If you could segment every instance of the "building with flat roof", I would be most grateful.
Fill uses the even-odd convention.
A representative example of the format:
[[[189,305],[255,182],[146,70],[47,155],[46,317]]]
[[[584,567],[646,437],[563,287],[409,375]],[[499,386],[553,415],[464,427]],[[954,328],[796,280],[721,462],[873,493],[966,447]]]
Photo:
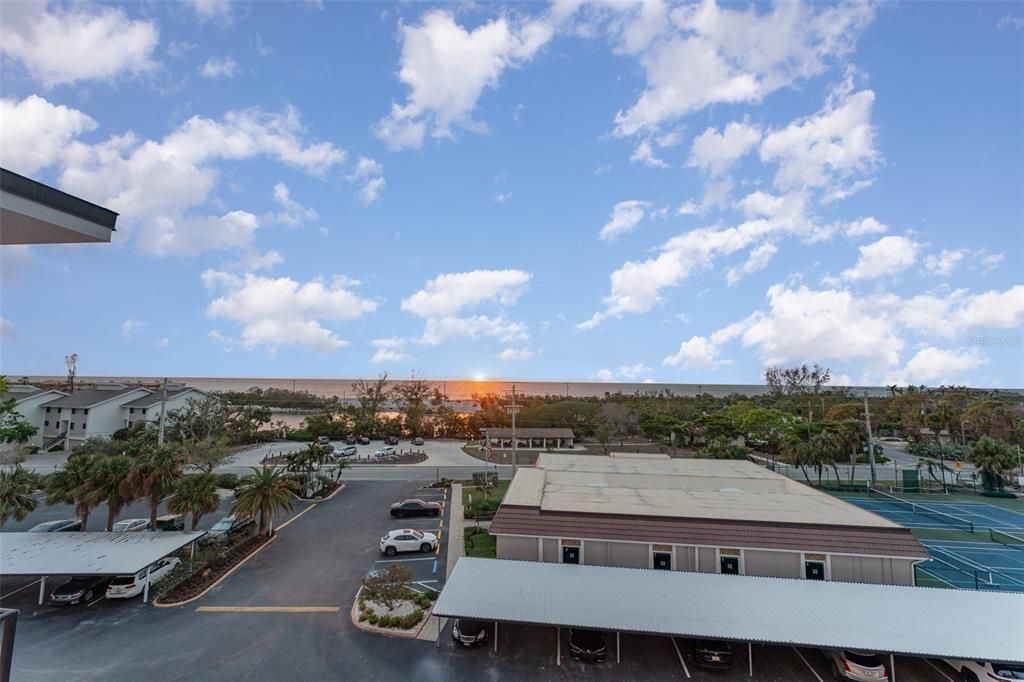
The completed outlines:
[[[569,428],[543,428],[521,427],[515,429],[516,449],[546,449],[550,447],[556,449],[566,449],[574,447],[575,433]],[[502,448],[512,448],[513,430],[507,427],[486,427],[481,430],[483,447],[490,446]]]
[[[535,467],[519,469],[491,525],[490,532],[497,537],[497,558],[625,567],[892,584],[914,585],[914,564],[929,557],[907,528],[745,460],[671,459],[664,455],[616,454],[609,456],[540,454]]]

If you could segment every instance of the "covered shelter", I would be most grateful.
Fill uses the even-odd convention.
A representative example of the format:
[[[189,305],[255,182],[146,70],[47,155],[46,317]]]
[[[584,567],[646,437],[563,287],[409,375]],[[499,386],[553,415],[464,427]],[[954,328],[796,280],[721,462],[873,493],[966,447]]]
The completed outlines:
[[[843,648],[883,653],[894,654],[955,659],[1024,662],[1024,595],[932,588],[667,571],[465,557],[459,560],[433,607],[433,616],[495,622],[495,648],[498,622],[601,630],[616,633],[627,633],[727,640],[746,643],[752,657],[752,642],[826,648]]]
[[[43,603],[46,587],[46,577],[52,575],[82,575],[111,576],[137,574],[145,569],[147,576],[143,597],[144,602],[148,600],[149,570],[154,563],[203,537],[207,531],[190,532],[62,532],[46,533],[18,532],[4,533],[0,539],[0,576],[41,576],[39,596],[39,604]]]
[[[0,167],[0,245],[110,242],[119,215],[115,212],[37,181]]]
[[[550,446],[555,449],[570,449],[574,447],[575,434],[571,428],[542,428],[522,427],[514,429],[506,427],[488,427],[481,429],[483,446],[493,446],[501,448],[513,448],[513,439],[516,443],[515,448],[522,449],[546,449]]]

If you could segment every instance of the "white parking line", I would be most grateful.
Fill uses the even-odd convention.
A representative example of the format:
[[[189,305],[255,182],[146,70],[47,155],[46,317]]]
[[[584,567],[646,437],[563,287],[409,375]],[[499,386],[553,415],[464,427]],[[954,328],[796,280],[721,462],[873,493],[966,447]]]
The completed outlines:
[[[432,557],[413,558],[401,559],[379,560],[375,563],[396,563],[418,561],[433,561],[436,559]]]
[[[796,647],[791,647],[793,650],[805,664],[819,682],[824,682],[820,675],[817,672],[810,664],[802,654]]]
[[[101,601],[105,599],[105,595],[103,595],[87,605],[88,606],[90,607]]]
[[[926,658],[923,658],[924,661],[943,677],[950,682],[955,682],[955,680],[949,676],[939,668],[932,663],[931,661]]]
[[[679,648],[675,637],[670,637],[671,640],[681,664],[683,668],[687,678],[688,679],[692,678],[687,667],[683,656]]]
[[[7,594],[0,596],[0,599],[5,599],[21,591],[39,583],[41,579],[37,579],[37,580],[24,586],[13,591]]]

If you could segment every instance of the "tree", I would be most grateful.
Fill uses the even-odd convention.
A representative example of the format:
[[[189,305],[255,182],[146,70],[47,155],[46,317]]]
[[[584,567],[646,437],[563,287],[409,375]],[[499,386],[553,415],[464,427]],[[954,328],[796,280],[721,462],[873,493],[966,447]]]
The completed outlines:
[[[268,534],[270,520],[283,511],[291,511],[293,507],[293,492],[296,487],[295,482],[287,478],[280,467],[261,467],[263,468],[252,467],[254,473],[243,480],[236,500],[232,508],[232,513],[245,517],[254,518],[258,517],[258,533]]]
[[[206,514],[214,512],[219,508],[220,498],[217,489],[217,477],[211,473],[201,473],[182,477],[176,482],[175,495],[169,500],[168,507],[169,511],[176,514],[192,514],[191,530],[195,531],[201,518]]]
[[[86,499],[93,507],[104,502],[107,506],[107,515],[106,532],[112,531],[114,521],[124,507],[134,502],[137,497],[127,479],[133,470],[133,462],[130,457],[122,455],[104,456],[98,455],[89,468],[88,477],[86,481]]]
[[[0,470],[0,529],[10,517],[21,522],[38,506],[38,501],[31,497],[32,490],[31,475],[18,464],[13,470]]]
[[[978,439],[985,436],[1007,442],[1020,442],[1021,427],[1018,418],[1006,403],[995,400],[985,400],[974,403],[964,410],[962,420],[964,430],[971,438]]]
[[[363,586],[367,599],[382,605],[390,611],[394,608],[395,604],[404,598],[407,592],[407,584],[413,580],[413,573],[409,568],[400,564],[390,564],[387,568],[373,572],[370,576],[364,579]]]
[[[12,397],[0,403],[0,444],[14,443],[19,444],[26,441],[37,433],[38,429],[26,420],[23,415],[16,410],[16,398]],[[6,376],[0,376],[0,397],[9,391],[9,385]]]
[[[148,497],[150,509],[150,528],[156,528],[160,502],[167,494],[171,493],[182,476],[182,464],[180,452],[175,447],[157,446],[137,460],[128,477],[127,483],[137,497]]]
[[[388,376],[386,372],[380,375],[376,381],[357,380],[351,384],[351,388],[359,403],[357,413],[356,430],[361,433],[369,435],[375,433],[378,428],[378,416],[382,407],[389,397]]]
[[[624,445],[624,438],[635,433],[638,427],[638,422],[636,414],[629,406],[618,403],[605,403],[599,408],[595,420],[595,427],[597,436],[607,455],[610,451],[610,439],[620,440],[620,445]]]
[[[229,437],[234,443],[248,443],[254,441],[259,430],[271,421],[271,412],[269,407],[258,405],[243,405],[229,409],[226,425]]]
[[[831,370],[816,364],[809,368],[806,364],[793,368],[771,367],[765,370],[764,377],[772,395],[778,396],[783,395],[791,396],[811,393],[818,394],[823,386],[831,380]]]
[[[809,444],[799,436],[792,432],[783,437],[781,448],[781,452],[783,456],[791,465],[798,466],[805,477],[805,480],[810,484],[810,479],[806,470],[806,467],[812,458],[809,448]]]
[[[405,432],[413,436],[422,435],[425,417],[431,396],[435,390],[429,382],[422,378],[417,378],[414,374],[410,380],[397,383],[391,393],[397,397],[404,421]]]
[[[833,432],[824,430],[811,438],[808,444],[809,463],[814,467],[817,473],[819,488],[821,483],[823,468],[827,465],[832,467],[836,477],[837,482],[841,481],[835,459],[841,450],[840,442]]]
[[[223,442],[215,439],[211,439],[184,444],[185,454],[185,460],[188,465],[206,473],[211,473],[217,467],[228,463],[234,459],[234,455]]]
[[[968,449],[968,460],[982,473],[986,490],[1003,490],[1003,478],[1006,472],[1012,469],[1014,465],[1013,453],[1006,443],[984,435]]]
[[[63,466],[48,477],[46,483],[46,501],[47,505],[60,504],[69,504],[75,506],[75,512],[81,521],[81,530],[86,532],[91,512],[95,505],[90,496],[88,484],[92,465],[98,459],[106,455],[91,455],[87,453],[72,454]]]
[[[189,398],[183,407],[169,412],[165,420],[165,430],[169,438],[187,445],[203,442],[223,439],[227,433],[230,416],[229,406],[221,400],[213,397],[200,399]]]

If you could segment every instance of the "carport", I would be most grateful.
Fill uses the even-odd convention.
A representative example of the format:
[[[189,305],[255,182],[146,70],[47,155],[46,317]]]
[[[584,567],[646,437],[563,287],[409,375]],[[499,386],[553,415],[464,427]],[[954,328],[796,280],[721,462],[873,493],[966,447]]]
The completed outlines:
[[[40,576],[39,604],[44,600],[47,575],[82,575],[111,576],[135,574],[146,569],[147,579],[142,602],[148,601],[149,567],[160,559],[205,536],[206,531],[192,532],[69,532],[39,533],[23,532],[3,533],[0,539],[0,576]]]
[[[663,636],[727,640],[747,643],[751,678],[753,674],[752,642],[826,648],[844,648],[890,654],[891,680],[896,680],[893,654],[942,658],[1024,662],[1024,595],[928,588],[534,562],[463,557],[458,561],[433,608],[433,616],[495,622],[495,651],[499,622],[601,630],[618,634],[622,632]]]

